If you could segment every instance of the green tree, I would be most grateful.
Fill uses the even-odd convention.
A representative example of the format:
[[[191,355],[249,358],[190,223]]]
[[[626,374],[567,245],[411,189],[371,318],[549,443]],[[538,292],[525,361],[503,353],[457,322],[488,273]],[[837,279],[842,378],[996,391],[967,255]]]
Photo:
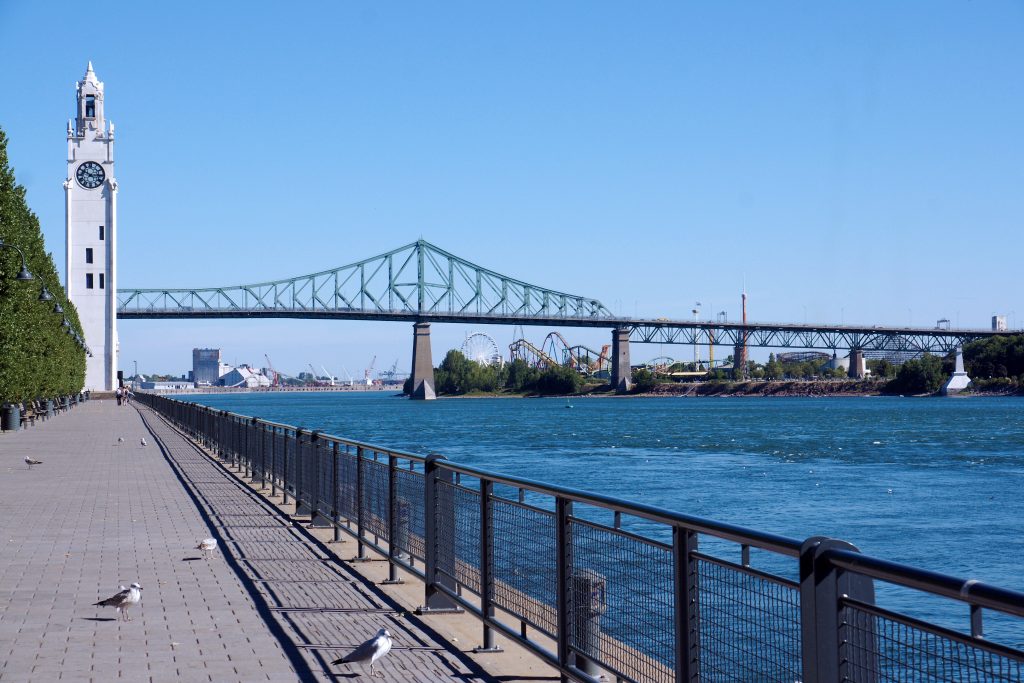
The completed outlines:
[[[867,367],[873,376],[881,378],[892,378],[896,376],[896,366],[886,359],[871,359],[866,362]]]
[[[579,373],[572,369],[562,366],[558,366],[548,369],[541,373],[536,384],[537,392],[543,395],[560,395],[576,393],[582,384],[582,379]]]
[[[633,372],[633,379],[634,391],[641,393],[645,393],[651,391],[658,383],[656,378],[653,372],[645,368],[640,368]]]
[[[887,384],[886,391],[890,393],[907,394],[914,394],[933,393],[939,390],[944,383],[948,376],[941,358],[926,353],[921,358],[908,361],[901,366],[895,378]]]
[[[540,375],[539,371],[528,364],[525,360],[519,359],[514,359],[507,367],[507,373],[505,385],[508,389],[514,392],[518,392],[532,390],[536,389],[536,383]]]
[[[969,343],[963,348],[965,368],[970,376],[981,379],[1007,377],[1016,377],[1024,373],[1024,335],[1000,335]]]
[[[25,188],[17,183],[8,158],[6,133],[0,128],[0,240],[20,248],[25,254],[27,268],[36,278],[30,283],[14,279],[21,267],[21,257],[15,249],[0,249],[0,403],[20,402],[80,392],[84,384],[86,354],[61,327],[65,317],[73,331],[82,334],[76,310],[67,300],[51,255],[47,253],[37,217],[28,207],[25,197]],[[54,297],[53,302],[40,302],[39,297],[43,284]],[[64,316],[53,313],[55,301],[64,308]]]

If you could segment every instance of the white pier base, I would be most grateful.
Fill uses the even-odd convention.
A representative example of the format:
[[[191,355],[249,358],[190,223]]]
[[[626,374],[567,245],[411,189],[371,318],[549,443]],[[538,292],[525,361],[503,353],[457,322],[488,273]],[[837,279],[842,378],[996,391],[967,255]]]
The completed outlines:
[[[960,392],[967,388],[971,384],[971,379],[964,370],[962,348],[958,347],[956,353],[956,363],[955,370],[953,374],[940,391],[942,395],[952,395]]]

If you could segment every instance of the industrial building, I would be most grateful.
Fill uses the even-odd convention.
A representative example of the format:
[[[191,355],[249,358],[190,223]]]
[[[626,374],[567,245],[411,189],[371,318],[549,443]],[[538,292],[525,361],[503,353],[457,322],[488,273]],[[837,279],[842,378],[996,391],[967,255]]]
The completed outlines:
[[[197,386],[208,386],[217,385],[221,377],[231,371],[232,368],[221,361],[221,349],[193,348],[193,380]]]

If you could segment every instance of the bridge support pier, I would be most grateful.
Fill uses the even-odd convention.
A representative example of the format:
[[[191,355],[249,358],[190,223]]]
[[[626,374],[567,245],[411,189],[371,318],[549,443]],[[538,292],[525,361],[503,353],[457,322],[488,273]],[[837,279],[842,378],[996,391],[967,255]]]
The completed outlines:
[[[848,377],[852,379],[864,379],[866,375],[864,352],[860,349],[851,349],[849,357]]]
[[[745,344],[741,342],[734,346],[732,377],[737,381],[742,381],[747,379],[748,365],[748,359],[747,348]]]
[[[412,357],[412,385],[411,398],[415,400],[432,400],[436,399],[430,340],[430,323],[418,322],[414,324],[414,333]]]
[[[632,381],[629,345],[629,329],[620,327],[613,330],[612,341],[612,366],[611,383],[616,393],[627,393],[632,387]]]

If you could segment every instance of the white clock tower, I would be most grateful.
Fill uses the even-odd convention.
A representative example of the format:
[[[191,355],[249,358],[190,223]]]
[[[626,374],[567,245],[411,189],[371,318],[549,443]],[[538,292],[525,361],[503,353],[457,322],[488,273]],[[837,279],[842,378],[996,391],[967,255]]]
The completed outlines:
[[[107,124],[104,115],[104,84],[97,79],[90,61],[83,80],[76,83],[77,118],[68,121],[68,170],[65,182],[66,236],[66,290],[79,315],[86,343],[93,355],[87,358],[85,390],[112,391],[117,384],[118,346],[116,323],[116,235],[117,182],[114,177],[114,123]]]

